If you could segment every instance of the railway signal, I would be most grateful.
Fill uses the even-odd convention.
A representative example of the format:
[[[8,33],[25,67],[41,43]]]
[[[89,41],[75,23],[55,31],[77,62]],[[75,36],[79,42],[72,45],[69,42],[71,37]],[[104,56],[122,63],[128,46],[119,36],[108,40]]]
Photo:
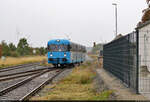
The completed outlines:
[[[93,45],[93,47],[96,47],[96,42],[94,42]]]

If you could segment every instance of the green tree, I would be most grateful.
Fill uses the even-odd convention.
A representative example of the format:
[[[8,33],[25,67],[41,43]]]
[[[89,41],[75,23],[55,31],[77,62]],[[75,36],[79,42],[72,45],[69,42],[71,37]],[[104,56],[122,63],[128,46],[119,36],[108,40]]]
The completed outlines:
[[[16,49],[16,46],[12,43],[11,43],[8,45],[10,50],[13,51],[17,50]]]
[[[31,54],[30,53],[30,48],[26,38],[21,38],[19,41],[18,45],[17,46],[17,52],[22,56]]]
[[[44,47],[40,47],[39,49],[40,53],[40,55],[45,55],[46,53],[46,49]]]
[[[10,53],[10,49],[6,42],[4,40],[1,42],[2,50],[2,56],[10,56],[11,54]]]

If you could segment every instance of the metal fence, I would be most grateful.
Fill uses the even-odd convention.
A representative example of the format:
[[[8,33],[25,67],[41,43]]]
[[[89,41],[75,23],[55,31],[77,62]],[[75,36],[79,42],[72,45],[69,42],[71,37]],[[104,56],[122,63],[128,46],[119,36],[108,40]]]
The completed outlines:
[[[138,36],[137,32],[133,32],[125,36],[118,38],[120,39],[113,40],[113,41],[109,43],[104,45],[103,52],[104,59],[103,60],[103,65],[104,69],[105,69],[110,72],[117,77],[124,83],[129,87],[133,89],[134,91],[138,92],[138,45]]]

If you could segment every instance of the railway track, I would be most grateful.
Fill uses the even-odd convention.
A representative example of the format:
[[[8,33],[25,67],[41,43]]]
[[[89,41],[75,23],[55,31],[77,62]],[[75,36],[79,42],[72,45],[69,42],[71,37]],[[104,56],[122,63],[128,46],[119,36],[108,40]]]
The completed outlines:
[[[12,69],[10,70],[5,71],[7,70],[3,71],[1,71],[0,74],[0,79],[5,77],[9,77],[13,76],[17,75],[16,76],[20,74],[21,75],[22,74],[23,76],[23,74],[35,72],[40,71],[44,69],[46,69],[46,67],[41,66],[37,64],[32,64],[34,65],[30,64],[29,66],[23,66],[19,68],[17,66],[17,68],[13,70]],[[48,68],[48,67],[47,66],[47,68]]]
[[[21,72],[13,73],[2,75],[0,75],[0,78],[10,76],[22,74],[27,73],[34,72],[41,71],[50,67],[44,67],[46,68],[42,68],[33,70],[30,70]]]
[[[65,70],[62,70],[57,73],[57,74],[50,78],[45,81],[41,84],[35,88],[30,92],[20,99],[20,101],[22,101],[27,100],[31,97],[42,88],[47,84],[49,83],[56,77]]]
[[[44,68],[33,70],[26,71],[22,72],[14,73],[10,74],[12,73],[4,75],[0,75],[0,83],[2,81],[6,81],[19,78],[22,77],[30,76],[34,74],[36,74],[44,70],[47,70],[49,68],[47,67],[45,68]]]
[[[50,68],[52,69],[46,69],[39,72],[34,75],[27,78],[19,82],[18,82],[15,84],[3,89],[3,90],[0,91],[0,100],[26,100],[32,95],[40,89],[46,84],[51,81],[63,71],[66,69],[62,69],[58,71],[58,69],[54,68]]]
[[[0,69],[0,73],[3,72],[12,70],[20,68],[29,67],[30,66],[39,65],[41,63],[39,62],[35,63],[25,64],[15,66],[5,67],[7,68],[2,68]]]

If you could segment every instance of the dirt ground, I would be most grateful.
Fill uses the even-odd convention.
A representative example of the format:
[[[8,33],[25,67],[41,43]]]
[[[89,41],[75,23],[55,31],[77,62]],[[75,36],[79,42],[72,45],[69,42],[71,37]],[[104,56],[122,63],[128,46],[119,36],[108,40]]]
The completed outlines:
[[[125,85],[123,85],[119,79],[110,73],[104,70],[102,67],[103,66],[102,63],[103,60],[101,59],[98,60],[99,68],[97,70],[98,75],[102,78],[104,82],[107,86],[109,89],[113,90],[116,97],[116,100],[148,100],[147,98],[140,94],[137,94],[130,90],[129,88],[125,87]]]

